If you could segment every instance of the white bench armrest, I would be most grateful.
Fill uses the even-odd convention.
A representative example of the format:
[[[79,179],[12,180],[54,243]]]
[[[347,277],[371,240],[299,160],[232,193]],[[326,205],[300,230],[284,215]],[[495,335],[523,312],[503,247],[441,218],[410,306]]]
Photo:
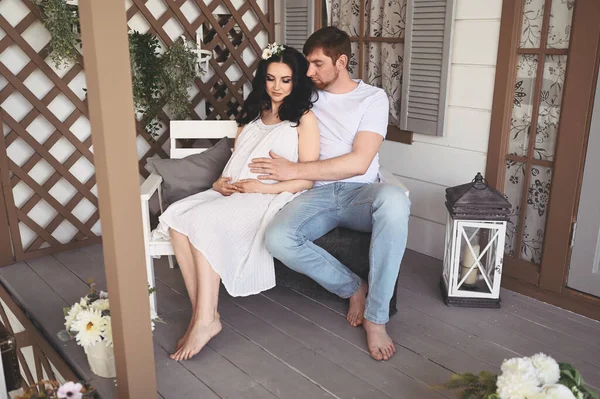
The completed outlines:
[[[380,181],[384,183],[393,184],[402,188],[405,192],[408,198],[409,194],[409,191],[407,187],[391,172],[385,169],[380,167],[379,171],[379,175]]]
[[[140,189],[141,193],[141,199],[144,201],[149,201],[153,194],[159,189],[163,179],[160,175],[153,173],[143,182]]]

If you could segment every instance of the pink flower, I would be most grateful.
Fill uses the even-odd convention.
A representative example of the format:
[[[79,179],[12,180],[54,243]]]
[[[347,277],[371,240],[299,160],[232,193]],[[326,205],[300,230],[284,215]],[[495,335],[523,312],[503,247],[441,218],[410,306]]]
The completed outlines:
[[[82,395],[81,391],[83,386],[79,383],[68,382],[61,386],[60,385],[57,395],[59,399],[82,399]]]

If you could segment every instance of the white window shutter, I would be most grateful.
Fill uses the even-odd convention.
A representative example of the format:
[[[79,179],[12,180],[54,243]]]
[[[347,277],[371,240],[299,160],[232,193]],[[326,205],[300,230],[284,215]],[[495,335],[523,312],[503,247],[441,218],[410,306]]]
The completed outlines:
[[[440,136],[444,135],[444,122],[446,111],[450,63],[450,52],[455,0],[408,0],[407,8],[406,27],[403,74],[403,81],[400,128],[412,132]]]
[[[301,52],[305,42],[310,35],[314,32],[314,10],[315,4],[314,0],[284,0],[282,24],[283,32],[284,44],[293,47]]]

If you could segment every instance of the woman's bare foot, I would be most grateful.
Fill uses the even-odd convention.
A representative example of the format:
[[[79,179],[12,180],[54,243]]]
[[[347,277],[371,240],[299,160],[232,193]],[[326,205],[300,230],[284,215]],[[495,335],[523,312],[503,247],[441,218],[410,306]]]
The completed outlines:
[[[182,347],[188,336],[190,331],[191,331],[192,327],[195,323],[194,321],[194,317],[192,316],[190,323],[184,335],[179,339],[177,343],[176,350],[178,350]],[[215,312],[215,318],[220,321],[220,314],[217,312]]]
[[[216,318],[207,322],[200,321],[193,326],[188,332],[187,337],[182,346],[176,353],[170,356],[172,359],[177,361],[188,360],[194,356],[215,336],[221,331],[222,327],[220,320]]]
[[[363,323],[366,303],[366,299],[368,288],[367,283],[361,280],[361,284],[359,288],[349,299],[349,309],[347,315],[347,320],[353,327],[357,327]]]
[[[374,360],[388,360],[393,356],[396,350],[393,342],[387,333],[385,326],[385,324],[376,324],[365,319],[363,325],[367,335],[367,342],[369,351]]]

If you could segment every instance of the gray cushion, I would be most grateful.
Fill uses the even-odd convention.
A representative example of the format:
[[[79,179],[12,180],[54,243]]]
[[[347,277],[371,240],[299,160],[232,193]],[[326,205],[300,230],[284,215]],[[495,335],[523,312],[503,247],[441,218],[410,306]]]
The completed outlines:
[[[159,174],[163,179],[163,190],[164,200],[169,204],[211,188],[213,183],[219,178],[231,155],[231,146],[228,138],[225,137],[216,144],[202,153],[191,155],[181,159],[164,159],[154,158],[148,159],[146,168],[149,172]]]

